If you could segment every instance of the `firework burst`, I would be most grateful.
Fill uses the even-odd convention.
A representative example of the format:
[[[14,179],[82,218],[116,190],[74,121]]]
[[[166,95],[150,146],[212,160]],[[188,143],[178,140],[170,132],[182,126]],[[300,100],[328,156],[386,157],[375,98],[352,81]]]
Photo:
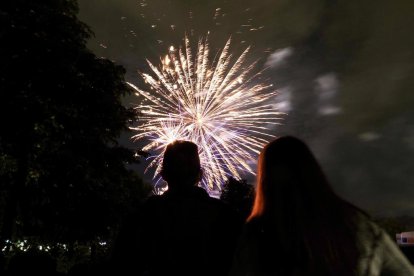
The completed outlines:
[[[176,49],[171,46],[167,55],[161,59],[161,65],[157,67],[147,60],[153,74],[141,73],[145,83],[150,87],[149,91],[143,90],[130,83],[129,84],[143,100],[136,108],[140,114],[140,124],[134,129],[139,133],[132,137],[138,140],[145,139],[149,142],[142,150],[156,153],[147,168],[155,167],[154,179],[159,179],[163,154],[167,144],[176,140],[186,140],[194,142],[199,146],[201,163],[203,170],[203,179],[200,184],[210,191],[220,189],[222,184],[229,175],[239,179],[242,172],[254,173],[248,163],[256,158],[259,151],[274,136],[270,134],[269,128],[278,123],[281,114],[268,101],[277,94],[270,84],[263,84],[260,80],[260,72],[253,73],[256,63],[246,64],[245,60],[250,48],[246,49],[238,58],[233,59],[229,52],[230,38],[221,52],[214,61],[210,59],[207,39],[200,39],[196,57],[192,53],[189,39],[185,37],[185,44],[184,48]]]

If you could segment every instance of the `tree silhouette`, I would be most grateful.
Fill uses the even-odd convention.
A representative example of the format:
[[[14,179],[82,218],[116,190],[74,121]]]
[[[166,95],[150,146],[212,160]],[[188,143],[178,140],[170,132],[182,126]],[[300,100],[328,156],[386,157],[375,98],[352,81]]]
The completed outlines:
[[[254,188],[252,185],[248,184],[246,180],[238,180],[232,177],[230,177],[224,184],[222,193],[220,199],[228,203],[229,204],[240,213],[241,217],[245,220],[250,214],[254,199]]]
[[[129,163],[137,162],[132,151],[119,145],[117,139],[134,119],[135,113],[122,105],[121,98],[130,92],[124,80],[125,69],[106,59],[97,57],[86,48],[86,41],[93,34],[87,26],[76,18],[78,8],[75,0],[53,0],[33,1],[15,0],[2,2],[0,9],[1,39],[0,54],[0,200],[2,224],[0,233],[2,245],[5,239],[33,236],[49,241],[71,242],[107,236],[128,208],[133,208],[133,202],[143,197],[145,189],[140,178],[125,166]]]

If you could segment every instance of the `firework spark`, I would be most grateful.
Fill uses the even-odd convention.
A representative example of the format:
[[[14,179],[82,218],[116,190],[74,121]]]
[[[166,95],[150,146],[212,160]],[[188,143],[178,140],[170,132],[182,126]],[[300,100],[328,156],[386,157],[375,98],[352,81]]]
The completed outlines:
[[[192,53],[189,39],[185,37],[185,47],[178,49],[170,47],[167,55],[161,59],[161,65],[157,67],[147,60],[153,74],[141,73],[142,77],[149,87],[150,91],[142,90],[129,82],[129,84],[143,100],[136,108],[141,114],[139,118],[141,123],[134,129],[139,133],[132,137],[138,140],[145,139],[149,142],[142,150],[158,152],[146,169],[155,168],[154,179],[159,179],[163,154],[167,144],[176,140],[186,140],[194,142],[199,146],[201,163],[204,172],[201,184],[209,191],[220,189],[222,184],[229,175],[240,179],[242,171],[254,174],[248,162],[256,159],[259,150],[273,137],[269,132],[271,126],[277,124],[281,114],[268,101],[277,94],[270,84],[264,84],[259,81],[260,72],[253,73],[256,63],[246,64],[245,60],[250,48],[248,48],[235,60],[229,52],[230,38],[216,60],[211,60],[209,56],[209,48],[207,39],[200,39],[196,57]]]

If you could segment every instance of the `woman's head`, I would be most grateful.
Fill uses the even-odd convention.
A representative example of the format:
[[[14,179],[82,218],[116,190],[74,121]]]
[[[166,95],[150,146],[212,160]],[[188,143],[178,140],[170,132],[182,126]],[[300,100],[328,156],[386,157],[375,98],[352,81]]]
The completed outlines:
[[[357,208],[338,197],[333,191],[313,154],[305,143],[295,137],[285,136],[277,139],[265,146],[260,155],[258,165],[256,194],[254,206],[249,218],[250,222],[257,222],[265,228],[269,228],[268,237],[264,243],[264,247],[277,245],[278,251],[289,260],[293,260],[300,267],[310,275],[321,275],[323,271],[330,271],[329,275],[353,275],[358,255],[355,232]],[[249,225],[256,225],[256,223],[250,223]]]
[[[284,136],[273,141],[264,147],[259,157],[257,176],[257,193],[254,208],[251,216],[255,216],[274,211],[275,208],[283,212],[289,211],[279,209],[286,209],[300,211],[298,208],[302,208],[305,210],[316,207],[311,205],[320,204],[322,199],[332,201],[332,198],[336,198],[319,165],[312,153],[306,144],[297,138],[289,136]]]

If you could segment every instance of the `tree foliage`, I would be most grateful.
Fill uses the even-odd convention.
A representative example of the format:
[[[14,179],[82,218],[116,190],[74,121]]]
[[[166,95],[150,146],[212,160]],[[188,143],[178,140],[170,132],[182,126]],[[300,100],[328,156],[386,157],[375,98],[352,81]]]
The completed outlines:
[[[137,161],[132,151],[119,145],[117,139],[134,119],[135,115],[133,111],[124,107],[121,102],[122,97],[130,92],[124,80],[125,69],[106,59],[97,57],[85,46],[92,33],[88,26],[78,20],[76,16],[78,8],[75,0],[53,0],[33,1],[15,0],[3,2],[0,7],[1,40],[0,51],[0,188],[3,208],[1,234],[4,239],[11,236],[36,235],[48,240],[65,241],[84,240],[106,235],[125,211],[133,206],[133,202],[144,195],[142,180],[132,171],[127,169],[126,164]]]
[[[224,184],[222,193],[220,199],[226,202],[232,206],[232,207],[238,211],[243,219],[247,219],[251,211],[253,204],[255,194],[254,187],[246,182],[248,181],[242,179],[240,180],[230,177]]]

